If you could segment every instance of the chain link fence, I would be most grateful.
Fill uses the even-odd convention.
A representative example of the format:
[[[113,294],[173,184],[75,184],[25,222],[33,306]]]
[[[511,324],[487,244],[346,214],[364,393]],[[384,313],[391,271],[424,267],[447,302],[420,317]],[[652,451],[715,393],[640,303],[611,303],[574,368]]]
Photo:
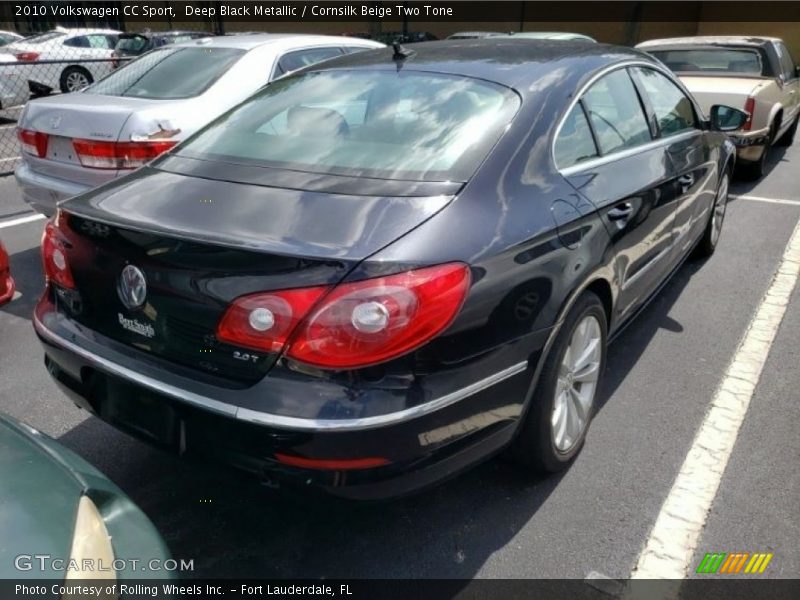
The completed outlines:
[[[7,175],[13,172],[20,160],[20,144],[17,131],[17,122],[26,103],[31,99],[75,92],[101,79],[130,61],[155,48],[213,35],[206,23],[184,23],[194,28],[168,31],[136,30],[125,32],[114,29],[65,28],[60,27],[44,32],[23,37],[11,32],[0,32],[0,52],[0,175]]]

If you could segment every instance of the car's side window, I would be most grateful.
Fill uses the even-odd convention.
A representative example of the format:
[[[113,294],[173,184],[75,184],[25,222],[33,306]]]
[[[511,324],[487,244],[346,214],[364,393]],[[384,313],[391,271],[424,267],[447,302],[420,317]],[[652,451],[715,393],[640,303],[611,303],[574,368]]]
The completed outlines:
[[[339,56],[343,53],[339,47],[320,47],[294,51],[286,53],[279,59],[276,71],[276,76],[283,75],[332,57]]]
[[[596,136],[600,151],[604,155],[617,151],[634,147],[652,140],[650,130],[636,90],[627,70],[619,69],[599,79],[583,96],[584,106]]]
[[[696,116],[691,101],[678,86],[661,73],[653,69],[636,67],[632,69],[648,98],[656,117],[661,136],[667,136],[693,129],[698,127]]]
[[[776,43],[775,46],[779,56],[783,77],[785,81],[788,81],[796,78],[797,74],[794,61],[787,47],[782,43]]]
[[[554,156],[557,167],[562,169],[570,167],[590,158],[598,157],[598,153],[592,133],[582,103],[578,102],[573,107],[564,121],[554,144]]]
[[[85,36],[78,36],[66,40],[63,42],[65,46],[75,47],[82,48],[89,48],[90,46],[88,38]]]
[[[111,41],[108,36],[104,35],[89,35],[88,38],[88,42],[90,47],[96,49],[111,49],[115,46]]]

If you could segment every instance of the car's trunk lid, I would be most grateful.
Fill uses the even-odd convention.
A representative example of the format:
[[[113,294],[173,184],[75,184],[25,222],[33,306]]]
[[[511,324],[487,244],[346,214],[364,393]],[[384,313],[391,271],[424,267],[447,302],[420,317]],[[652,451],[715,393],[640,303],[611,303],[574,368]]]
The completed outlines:
[[[47,153],[43,158],[26,155],[26,160],[33,171],[43,174],[90,186],[98,185],[98,177],[104,181],[110,171],[83,167],[73,145],[73,139],[80,139],[110,142],[121,141],[120,136],[132,115],[153,112],[153,100],[112,96],[103,96],[84,93],[72,93],[49,98],[45,98],[29,103],[19,124],[21,128],[42,132],[48,135]],[[180,108],[175,106],[170,108],[179,114]]]
[[[721,104],[742,110],[748,97],[754,95],[760,87],[767,84],[766,80],[759,78],[747,78],[708,76],[697,76],[699,77],[681,75],[680,79],[695,98],[706,115],[710,113],[711,105]]]
[[[278,356],[224,344],[215,338],[216,326],[228,305],[238,296],[257,292],[336,284],[359,262],[414,228],[447,205],[451,196],[419,197],[360,196],[232,183],[170,173],[147,167],[127,177],[63,203],[61,207],[69,216],[68,257],[78,293],[57,295],[62,308],[77,321],[109,337],[165,359],[200,370],[235,384],[251,384],[265,375]],[[148,283],[144,307],[128,310],[117,292],[121,273],[129,263],[142,271]]]

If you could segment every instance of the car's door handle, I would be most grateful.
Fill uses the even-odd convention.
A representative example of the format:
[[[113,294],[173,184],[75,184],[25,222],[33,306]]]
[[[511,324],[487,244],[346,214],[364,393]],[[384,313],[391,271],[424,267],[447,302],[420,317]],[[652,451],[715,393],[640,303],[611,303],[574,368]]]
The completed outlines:
[[[613,208],[609,210],[607,214],[609,219],[613,221],[617,221],[624,220],[628,218],[632,215],[633,211],[633,205],[629,202],[624,202],[617,205]]]
[[[682,188],[686,189],[690,187],[694,184],[695,179],[692,174],[689,174],[678,177],[678,182]]]

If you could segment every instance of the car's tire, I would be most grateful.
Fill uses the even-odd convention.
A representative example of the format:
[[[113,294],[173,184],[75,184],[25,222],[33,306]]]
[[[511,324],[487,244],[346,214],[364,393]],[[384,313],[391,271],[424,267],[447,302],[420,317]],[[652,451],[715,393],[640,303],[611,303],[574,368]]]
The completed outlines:
[[[719,240],[725,217],[728,199],[730,176],[730,171],[725,171],[720,181],[705,230],[701,239],[696,249],[696,256],[701,257],[709,257],[714,253]]]
[[[85,68],[77,66],[70,66],[63,70],[60,79],[60,88],[63,93],[68,93],[78,91],[93,83],[92,75]]]
[[[768,156],[775,137],[776,130],[776,124],[773,122],[770,127],[770,130],[760,158],[754,162],[744,162],[740,163],[740,173],[746,180],[755,181],[761,178],[765,175]]]
[[[577,300],[565,319],[545,360],[537,385],[518,433],[509,451],[511,458],[526,468],[545,473],[553,473],[565,469],[580,451],[595,409],[595,400],[605,366],[607,346],[607,321],[605,308],[598,296],[591,292],[585,292]]]
[[[800,123],[800,115],[797,116],[791,126],[776,142],[776,146],[787,147],[792,145],[798,128],[798,123]]]

